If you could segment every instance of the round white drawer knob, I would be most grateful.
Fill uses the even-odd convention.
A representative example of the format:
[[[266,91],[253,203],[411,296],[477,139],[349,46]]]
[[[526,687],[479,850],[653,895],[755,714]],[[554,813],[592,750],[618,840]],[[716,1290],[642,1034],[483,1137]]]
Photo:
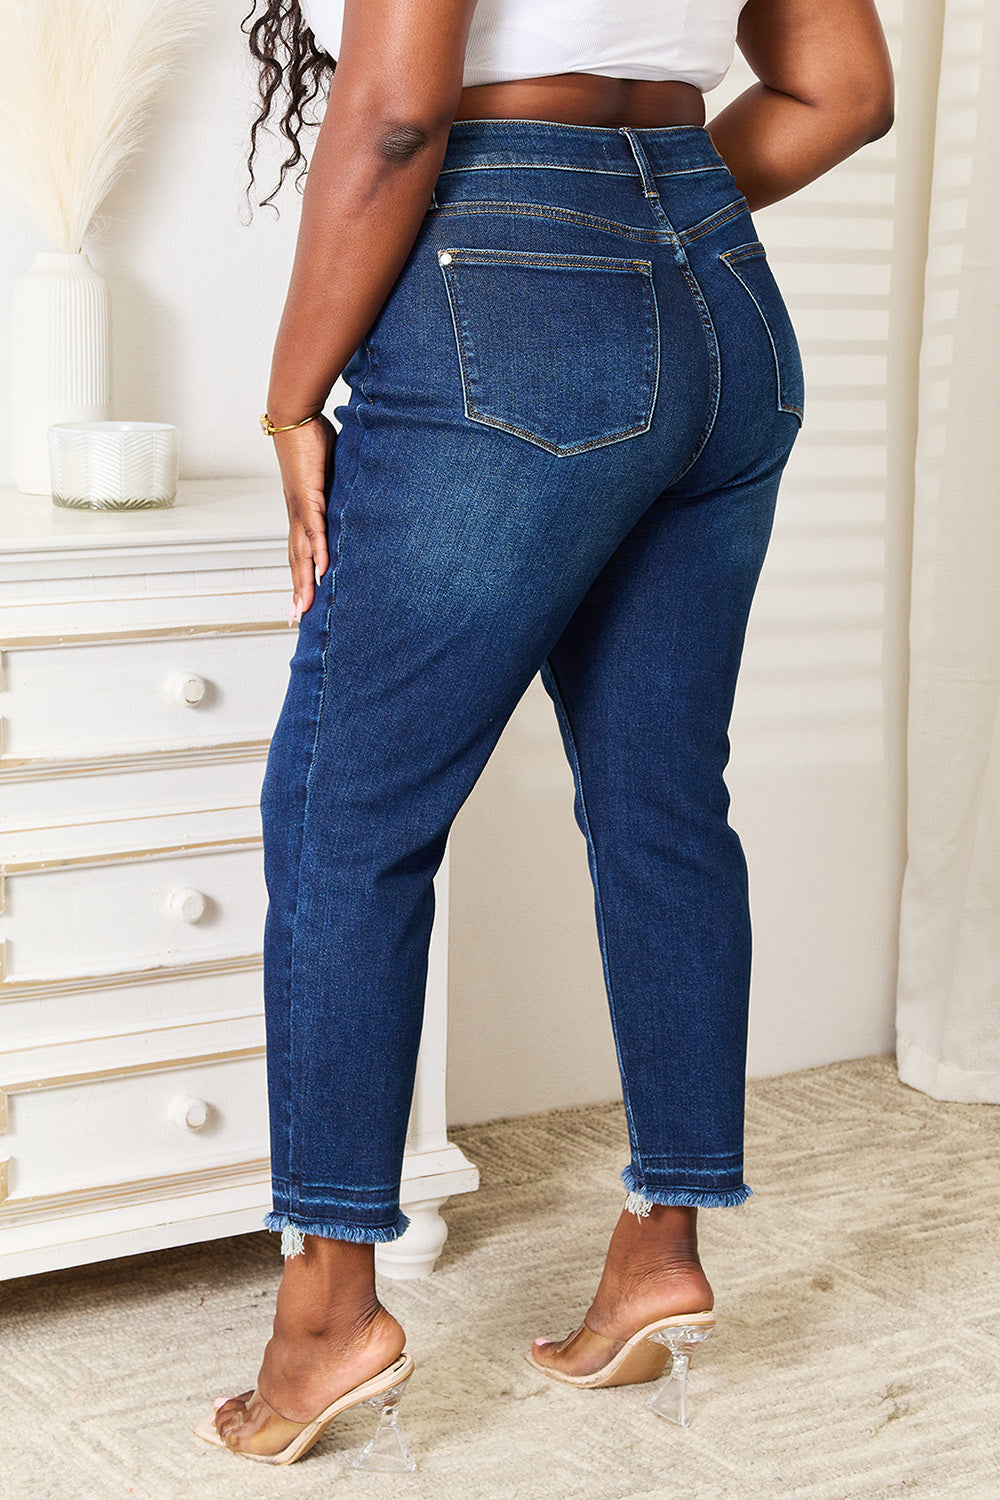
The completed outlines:
[[[179,1095],[172,1100],[168,1109],[168,1114],[171,1121],[180,1127],[193,1131],[199,1130],[206,1124],[209,1113],[209,1104],[195,1096]]]
[[[170,673],[166,683],[166,691],[171,700],[183,706],[193,706],[201,702],[207,692],[207,685],[204,679],[196,674],[180,671]]]
[[[178,920],[191,924],[198,922],[204,914],[206,907],[206,898],[203,893],[193,888],[176,888],[169,893],[167,900],[168,909]]]

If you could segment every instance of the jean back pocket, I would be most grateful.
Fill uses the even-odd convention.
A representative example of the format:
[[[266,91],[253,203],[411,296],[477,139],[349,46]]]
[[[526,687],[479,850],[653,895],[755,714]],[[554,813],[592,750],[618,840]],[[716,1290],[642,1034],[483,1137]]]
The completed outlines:
[[[774,357],[778,409],[794,414],[801,424],[803,420],[805,391],[803,370],[799,347],[789,313],[766,257],[765,247],[758,241],[722,252],[720,258],[741,284],[754,302],[769,338]]]
[[[467,418],[509,432],[561,457],[604,446],[649,430],[653,418],[659,373],[660,334],[650,260],[523,251],[451,247],[437,252],[450,304]]]

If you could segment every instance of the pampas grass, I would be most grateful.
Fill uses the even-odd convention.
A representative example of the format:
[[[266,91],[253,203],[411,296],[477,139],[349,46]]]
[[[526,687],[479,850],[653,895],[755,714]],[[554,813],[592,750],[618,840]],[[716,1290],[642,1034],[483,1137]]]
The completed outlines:
[[[202,25],[208,0],[0,0],[0,158],[33,219],[59,251],[78,252],[97,210],[141,144],[153,96],[171,70],[180,46]]]

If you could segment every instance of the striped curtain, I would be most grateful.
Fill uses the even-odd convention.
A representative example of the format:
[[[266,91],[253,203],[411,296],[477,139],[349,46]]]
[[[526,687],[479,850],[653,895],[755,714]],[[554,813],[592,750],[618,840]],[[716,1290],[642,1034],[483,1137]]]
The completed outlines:
[[[938,1099],[1000,1103],[1000,511],[1000,6],[996,0],[941,0],[940,54],[920,369],[910,624],[910,680],[907,743],[907,856],[901,899],[896,1025],[900,1080]]]

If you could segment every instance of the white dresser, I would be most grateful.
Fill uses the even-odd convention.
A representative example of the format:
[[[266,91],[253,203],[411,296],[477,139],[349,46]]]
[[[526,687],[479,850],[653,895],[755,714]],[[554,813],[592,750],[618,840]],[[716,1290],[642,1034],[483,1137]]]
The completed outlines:
[[[296,634],[286,625],[290,600],[285,513],[278,480],[182,480],[175,508],[137,513],[71,512],[47,499],[0,488],[0,1277],[10,1277],[259,1229],[269,1200],[261,952],[265,908],[259,797],[268,744],[284,694]],[[447,861],[439,876],[427,1009],[401,1199],[413,1223],[403,1238],[377,1249],[378,1270],[397,1277],[428,1274],[445,1238],[439,1207],[450,1195],[476,1188],[476,1169],[446,1137],[445,1096]]]

